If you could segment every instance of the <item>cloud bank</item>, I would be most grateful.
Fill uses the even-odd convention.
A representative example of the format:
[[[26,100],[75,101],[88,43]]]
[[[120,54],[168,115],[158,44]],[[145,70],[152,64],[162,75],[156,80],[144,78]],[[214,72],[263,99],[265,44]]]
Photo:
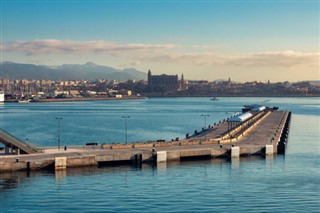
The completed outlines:
[[[2,51],[15,52],[21,52],[25,53],[29,55],[46,54],[69,53],[75,53],[98,52],[102,52],[125,51],[148,50],[169,49],[175,47],[175,45],[167,44],[163,45],[141,44],[122,44],[111,42],[98,40],[96,41],[84,41],[84,42],[68,40],[63,40],[48,39],[44,40],[22,41],[17,41],[5,43],[1,46]]]
[[[103,54],[134,61],[139,61],[139,63],[145,61],[151,62],[172,63],[176,63],[201,66],[231,66],[264,67],[282,67],[305,66],[319,66],[320,53],[307,53],[285,50],[287,51],[264,52],[248,54],[220,54],[213,52],[203,52],[203,50],[208,51],[212,46],[195,45],[189,46],[185,46],[170,44],[134,44],[119,43],[99,40],[95,41],[78,41],[66,40],[46,39],[44,40],[22,41],[14,41],[1,44],[1,50],[3,53],[10,52],[22,53],[30,56],[35,55],[79,54]]]

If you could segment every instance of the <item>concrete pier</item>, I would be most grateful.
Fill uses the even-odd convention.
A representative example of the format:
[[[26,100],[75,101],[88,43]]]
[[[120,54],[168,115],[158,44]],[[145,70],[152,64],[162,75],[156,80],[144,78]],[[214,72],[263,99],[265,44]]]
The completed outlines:
[[[56,147],[45,147],[41,148],[42,152],[30,154],[21,154],[18,161],[16,154],[0,154],[0,172],[4,172],[24,170],[39,170],[43,169],[58,170],[63,170],[72,167],[93,166],[115,164],[135,164],[154,163],[158,164],[163,162],[180,161],[192,158],[230,158],[235,159],[243,156],[258,155],[266,156],[284,152],[287,140],[291,116],[291,112],[270,110],[257,115],[254,119],[246,123],[241,123],[235,129],[229,130],[227,120],[221,121],[217,124],[196,134],[181,140],[175,140],[168,142],[151,142],[120,144],[103,144],[95,145],[93,150],[92,146],[70,146],[65,149],[58,150]],[[7,140],[6,145],[10,145]]]

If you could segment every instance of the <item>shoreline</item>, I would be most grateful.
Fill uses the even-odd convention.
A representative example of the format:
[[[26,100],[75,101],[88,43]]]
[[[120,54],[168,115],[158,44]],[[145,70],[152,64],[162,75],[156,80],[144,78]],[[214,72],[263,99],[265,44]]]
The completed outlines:
[[[219,98],[259,98],[259,97],[264,98],[319,98],[320,96],[320,95],[312,95],[308,96],[298,95],[283,95],[279,96],[271,95],[270,96],[266,95],[228,95],[211,95],[213,96],[207,95],[197,95],[193,96],[185,95],[167,95],[163,96],[159,95],[160,96],[154,95],[146,95],[142,97],[153,98],[180,98],[178,97],[184,98],[188,98],[188,97],[192,98],[196,97],[203,98],[205,97],[210,98],[214,97]]]
[[[172,95],[174,96],[130,96],[118,98],[116,97],[102,97],[88,98],[84,97],[80,98],[55,98],[45,99],[31,100],[30,103],[52,102],[71,102],[92,101],[98,101],[125,100],[140,100],[148,98],[212,98],[212,96],[176,96]],[[216,98],[319,98],[320,96],[213,96]],[[15,99],[9,99],[11,100],[6,100],[1,103],[17,103],[20,101]]]
[[[136,100],[143,99],[146,97],[138,96],[126,96],[128,97],[123,97],[119,98],[115,97],[104,97],[86,98],[87,97],[79,98],[55,98],[45,99],[31,100],[30,103],[49,102],[72,102],[91,101],[95,101],[120,100]],[[18,100],[6,100],[3,102],[8,103],[16,103],[20,101]]]

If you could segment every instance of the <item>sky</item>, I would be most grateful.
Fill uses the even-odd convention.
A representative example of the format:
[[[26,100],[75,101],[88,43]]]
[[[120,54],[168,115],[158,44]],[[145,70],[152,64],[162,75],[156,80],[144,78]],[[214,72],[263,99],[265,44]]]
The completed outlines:
[[[320,57],[319,30],[319,1],[309,0],[300,1],[292,0],[283,1],[279,0],[255,0],[237,1],[233,0],[167,1],[125,0],[127,1],[103,0],[1,0],[1,62],[8,61],[53,66],[65,64],[84,64],[88,62],[109,66],[120,69],[132,67],[144,72],[150,69],[153,74],[184,74],[185,79],[194,80],[206,80],[229,79],[240,82],[253,81],[271,82],[286,81],[320,80],[319,61]]]

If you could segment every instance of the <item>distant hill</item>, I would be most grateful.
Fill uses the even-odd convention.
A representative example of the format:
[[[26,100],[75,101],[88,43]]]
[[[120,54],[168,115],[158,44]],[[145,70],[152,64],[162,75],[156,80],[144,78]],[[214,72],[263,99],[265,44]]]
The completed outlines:
[[[100,78],[112,80],[124,81],[131,80],[147,80],[147,74],[143,72],[137,70],[133,68],[128,68],[121,70],[106,66],[102,66],[89,62],[85,64],[81,65],[75,64],[67,64],[59,66],[49,66],[29,64],[23,64],[11,62],[2,62],[0,68],[0,78],[18,79],[49,80],[79,80],[77,79],[94,80]]]

